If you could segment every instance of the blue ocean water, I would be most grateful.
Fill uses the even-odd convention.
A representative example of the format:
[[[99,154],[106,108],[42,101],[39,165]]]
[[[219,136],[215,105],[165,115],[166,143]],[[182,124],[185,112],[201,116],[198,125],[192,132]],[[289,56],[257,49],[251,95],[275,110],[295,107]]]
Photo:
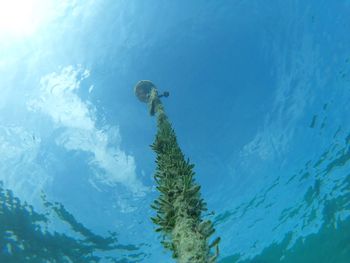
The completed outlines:
[[[216,235],[221,236],[219,263],[243,262],[248,263],[301,262],[350,263],[350,38],[350,1],[243,1],[173,1],[157,0],[141,1],[112,0],[100,1],[16,0],[0,5],[0,262],[174,262],[160,244],[161,239],[150,219],[154,214],[149,204],[158,196],[153,178],[155,156],[149,146],[153,141],[156,130],[155,120],[133,94],[133,88],[140,79],[151,79],[161,91],[170,91],[170,97],[163,100],[166,110],[175,130],[182,150],[195,164],[196,180],[201,184],[202,194],[210,209],[206,217],[215,223]]]

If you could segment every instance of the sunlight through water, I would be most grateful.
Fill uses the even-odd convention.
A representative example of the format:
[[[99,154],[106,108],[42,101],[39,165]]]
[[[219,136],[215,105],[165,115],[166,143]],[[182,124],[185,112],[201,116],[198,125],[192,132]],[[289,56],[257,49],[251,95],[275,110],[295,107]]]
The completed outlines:
[[[41,0],[13,0],[9,1],[5,0],[0,0],[0,36],[6,35],[17,36],[26,36],[32,34],[38,27],[43,18],[45,9],[43,8],[46,4]]]
[[[219,251],[207,249],[196,258],[212,256],[211,263],[350,263],[350,41],[349,26],[350,0],[336,1],[311,1],[293,0],[264,2],[258,0],[206,1],[50,0],[0,0],[0,263],[117,263],[176,263],[172,256],[173,244],[158,232],[165,230],[173,237],[180,237],[190,244],[188,237],[205,234],[198,244],[212,248],[219,244]],[[140,102],[133,91],[139,80],[151,80],[159,92],[147,98],[149,105]],[[149,115],[160,96],[170,123],[161,135],[157,135],[157,119]],[[164,187],[159,184],[159,171],[165,174]],[[190,214],[195,222],[178,219]],[[166,153],[160,159],[153,149]],[[203,210],[202,199],[206,202],[208,211]],[[198,261],[185,260],[181,262],[203,263]],[[182,153],[189,161],[178,158]],[[169,92],[169,99],[162,94]]]

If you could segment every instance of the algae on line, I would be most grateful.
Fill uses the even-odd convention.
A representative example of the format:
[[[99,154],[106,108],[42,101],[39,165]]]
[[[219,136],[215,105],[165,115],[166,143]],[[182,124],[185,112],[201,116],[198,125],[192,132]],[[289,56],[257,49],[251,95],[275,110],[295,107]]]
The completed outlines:
[[[148,104],[149,112],[151,116],[157,115],[157,132],[155,141],[151,147],[157,155],[156,160],[157,166],[154,178],[157,184],[157,189],[159,192],[159,196],[151,206],[156,212],[156,216],[150,219],[159,227],[155,230],[161,233],[163,237],[162,245],[167,249],[172,251],[172,256],[180,263],[215,263],[219,253],[218,245],[220,240],[219,236],[209,245],[209,239],[215,231],[213,224],[210,220],[204,220],[202,216],[202,212],[207,210],[206,205],[200,194],[200,186],[195,182],[194,177],[193,164],[186,160],[177,142],[176,135],[168,119],[162,104],[160,98],[169,96],[168,92],[159,95],[156,87],[151,81],[143,80],[137,83],[134,90],[136,95],[140,101]],[[214,253],[211,251],[214,247]]]

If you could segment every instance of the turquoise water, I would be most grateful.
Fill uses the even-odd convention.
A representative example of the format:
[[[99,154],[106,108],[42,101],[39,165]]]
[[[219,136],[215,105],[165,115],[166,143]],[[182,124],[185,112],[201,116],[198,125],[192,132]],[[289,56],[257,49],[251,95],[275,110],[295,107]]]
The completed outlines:
[[[149,218],[155,214],[150,205],[157,195],[153,174],[155,168],[154,155],[149,146],[153,141],[156,130],[155,119],[149,116],[146,107],[135,98],[132,87],[141,79],[150,79],[163,91],[170,91],[170,97],[162,100],[173,124],[182,150],[195,164],[196,175],[209,209],[205,217],[215,222],[216,235],[221,236],[219,263],[242,262],[246,263],[303,262],[350,263],[350,112],[350,1],[269,1],[268,5],[261,1],[91,1],[30,0],[11,4],[0,4],[0,262],[172,262],[171,255],[162,248],[159,236]]]

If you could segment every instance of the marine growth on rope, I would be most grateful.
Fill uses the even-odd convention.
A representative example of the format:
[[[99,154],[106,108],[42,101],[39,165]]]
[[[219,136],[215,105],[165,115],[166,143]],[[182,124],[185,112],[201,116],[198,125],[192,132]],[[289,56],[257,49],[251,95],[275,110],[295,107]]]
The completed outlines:
[[[209,244],[209,240],[215,232],[212,221],[203,219],[202,212],[207,210],[206,205],[200,194],[200,186],[195,180],[194,165],[189,160],[185,158],[177,142],[176,134],[171,125],[165,112],[164,107],[161,102],[160,97],[168,97],[170,93],[166,92],[159,96],[156,86],[151,81],[143,80],[137,83],[134,90],[136,95],[140,101],[148,104],[149,113],[153,116],[157,116],[157,132],[155,140],[151,146],[156,155],[156,169],[154,177],[159,193],[159,197],[155,200],[151,206],[156,212],[155,216],[150,219],[157,225],[156,231],[161,233],[163,239],[161,243],[164,247],[172,252],[172,256],[180,263],[207,263],[216,262],[219,252],[218,246],[220,239],[219,237],[215,239]]]

